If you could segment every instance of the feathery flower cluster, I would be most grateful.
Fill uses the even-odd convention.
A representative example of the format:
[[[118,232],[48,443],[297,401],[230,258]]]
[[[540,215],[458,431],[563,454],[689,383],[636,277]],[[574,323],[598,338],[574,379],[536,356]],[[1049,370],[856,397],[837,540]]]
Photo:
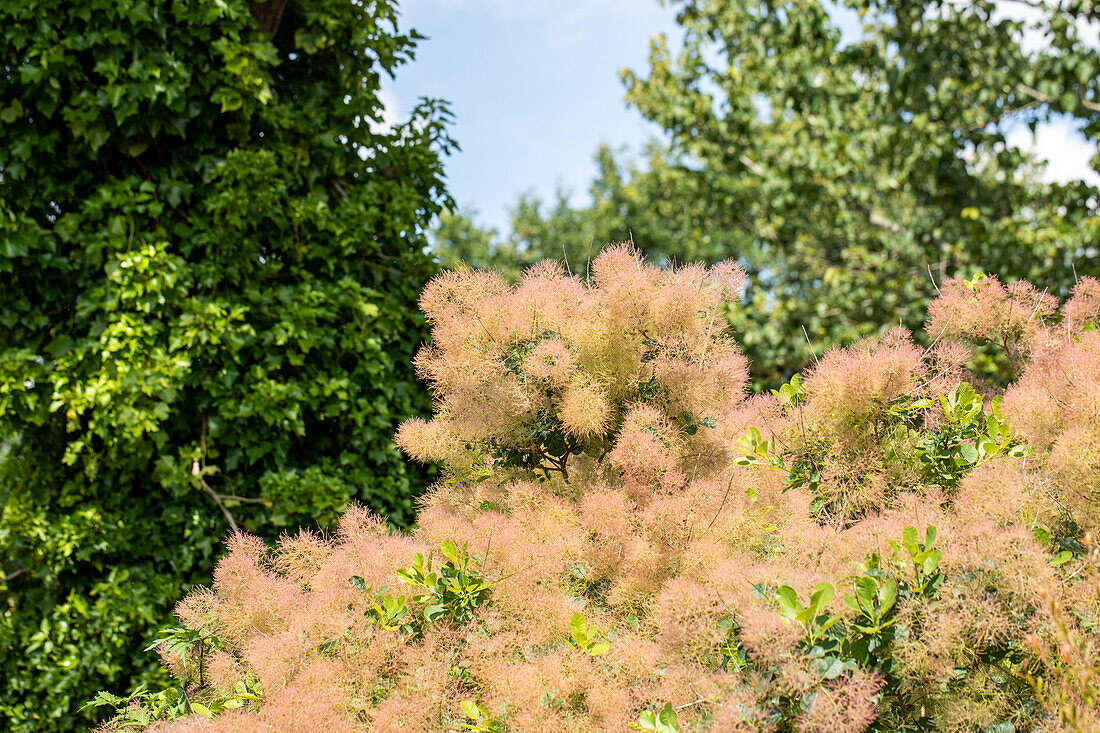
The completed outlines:
[[[432,421],[407,421],[398,433],[398,444],[413,457],[443,462],[452,483],[440,485],[436,501],[449,485],[490,468],[498,482],[509,480],[510,469],[539,470],[568,478],[571,470],[597,469],[605,457],[639,476],[662,477],[668,486],[698,470],[711,471],[726,459],[716,427],[741,400],[747,373],[745,360],[730,337],[722,305],[738,295],[743,273],[735,263],[672,270],[649,267],[631,247],[624,245],[605,249],[592,265],[592,277],[586,282],[552,262],[531,268],[516,287],[506,285],[498,276],[467,270],[444,274],[428,285],[420,303],[432,327],[432,343],[417,356],[417,371],[430,384],[438,404]],[[680,465],[690,456],[693,466]]]
[[[1046,324],[1057,311],[1058,299],[1044,291],[1040,291],[1025,281],[1017,281],[1005,287],[997,277],[979,274],[970,280],[949,280],[940,288],[940,296],[930,305],[927,331],[933,338],[964,341],[979,344],[989,343],[1001,349],[1010,362],[1015,376],[1019,376],[1021,367],[1032,349],[1048,334]]]
[[[302,532],[267,550],[257,539],[235,536],[210,588],[194,592],[177,609],[190,653],[165,645],[165,658],[187,696],[148,728],[163,733],[210,731],[624,731],[657,715],[680,731],[951,731],[1013,723],[1017,730],[1056,731],[1089,713],[1064,711],[1095,705],[1095,671],[1081,655],[1100,644],[1100,590],[1082,532],[1096,531],[1095,493],[1100,335],[1082,326],[1064,327],[1035,290],[983,280],[977,296],[1001,304],[988,328],[1032,328],[1028,307],[1043,311],[1023,377],[1000,407],[966,386],[957,347],[918,348],[904,331],[826,354],[818,366],[774,395],[744,398],[745,363],[727,330],[721,304],[736,293],[743,275],[732,265],[665,270],[647,266],[626,246],[602,254],[589,283],[550,263],[533,268],[516,288],[492,274],[464,271],[437,277],[422,298],[434,335],[416,363],[437,398],[434,419],[405,423],[398,441],[413,457],[444,462],[445,478],[429,493],[412,533],[398,536],[361,508],[347,511],[334,538]],[[949,286],[932,310],[945,324],[973,296]],[[1064,310],[1084,322],[1088,287]],[[126,711],[103,730],[122,730]]]
[[[1069,516],[1081,527],[1096,527],[1100,519],[1100,331],[1088,330],[1066,340],[1053,341],[1035,354],[1018,383],[1011,386],[1005,396],[1005,410],[1013,424],[1035,449],[1048,471],[1057,500],[1064,505]]]

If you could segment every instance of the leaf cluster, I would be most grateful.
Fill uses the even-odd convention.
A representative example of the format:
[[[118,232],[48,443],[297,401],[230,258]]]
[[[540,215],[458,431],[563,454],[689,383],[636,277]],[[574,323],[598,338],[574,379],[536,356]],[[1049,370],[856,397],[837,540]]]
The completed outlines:
[[[480,572],[482,561],[480,555],[468,553],[466,543],[459,549],[451,540],[443,540],[440,549],[447,562],[438,566],[438,571],[433,571],[431,553],[426,557],[419,553],[415,555],[411,566],[396,570],[399,581],[424,590],[413,599],[423,605],[424,620],[430,622],[445,620],[459,624],[467,622],[477,608],[490,600],[492,585],[483,579]]]
[[[380,82],[411,60],[420,35],[399,27],[396,3],[329,0],[189,2],[174,0],[29,0],[0,6],[0,485],[0,579],[0,717],[14,730],[67,730],[95,723],[94,712],[76,710],[99,686],[164,685],[165,674],[130,652],[167,620],[172,604],[186,588],[209,580],[223,536],[240,528],[275,539],[282,530],[334,521],[351,499],[364,501],[402,527],[414,518],[414,496],[427,485],[431,471],[409,465],[391,443],[396,423],[430,408],[408,364],[424,336],[414,301],[436,267],[423,251],[429,220],[447,204],[441,161],[454,145],[448,134],[449,111],[440,101],[420,100],[405,123],[381,127]]]

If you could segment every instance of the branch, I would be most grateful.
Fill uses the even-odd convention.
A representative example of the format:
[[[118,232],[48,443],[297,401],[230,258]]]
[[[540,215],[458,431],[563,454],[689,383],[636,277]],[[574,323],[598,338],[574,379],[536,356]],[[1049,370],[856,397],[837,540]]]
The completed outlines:
[[[211,488],[204,478],[199,477],[199,482],[201,486],[213,499],[221,511],[228,522],[234,534],[238,534],[240,530],[233,516],[227,509],[222,501],[222,497]],[[194,465],[197,467],[197,463]]]
[[[868,220],[872,225],[886,230],[899,235],[907,232],[905,228],[876,211],[867,209],[866,213]]]
[[[191,473],[198,481],[202,489],[211,496],[223,514],[235,535],[241,531],[233,516],[224,505],[223,498],[229,498],[248,501],[242,497],[224,497],[213,490],[204,478],[204,472],[206,457],[206,447],[205,443],[208,429],[208,423],[205,414],[203,414],[200,436],[200,445],[202,464],[198,461],[194,461],[191,468]]]
[[[264,499],[258,498],[245,497],[233,495],[219,494],[221,499],[235,501],[243,503],[264,503]]]
[[[26,567],[20,567],[20,568],[11,573],[4,576],[3,581],[5,584],[9,582],[19,576],[27,572]]]
[[[1020,84],[1016,87],[1018,91],[1043,103],[1052,103],[1056,101],[1053,97],[1048,96],[1037,90],[1026,85]],[[1100,103],[1098,103],[1083,97],[1079,97],[1078,100],[1085,109],[1096,112],[1100,112]]]
[[[763,167],[743,154],[740,155],[738,160],[750,171],[755,174],[761,176],[765,175],[766,171]]]
[[[251,14],[258,24],[259,31],[273,36],[277,31],[281,23],[288,0],[254,0],[250,4],[250,10]]]

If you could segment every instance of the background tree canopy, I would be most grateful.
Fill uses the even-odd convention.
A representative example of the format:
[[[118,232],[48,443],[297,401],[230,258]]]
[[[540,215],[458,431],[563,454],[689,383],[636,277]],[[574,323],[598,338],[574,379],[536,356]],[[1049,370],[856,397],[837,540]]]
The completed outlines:
[[[429,405],[409,363],[424,336],[415,300],[435,266],[424,253],[424,229],[448,199],[440,160],[452,147],[444,105],[425,99],[403,126],[380,128],[379,78],[411,59],[418,34],[398,31],[394,2],[351,3],[344,0],[80,0],[31,0],[0,4],[0,284],[0,604],[0,716],[13,730],[72,730],[90,721],[76,710],[104,686],[125,690],[156,668],[140,653],[191,583],[208,581],[220,540],[235,526],[273,538],[285,528],[328,523],[352,497],[402,525],[412,520],[412,497],[425,484],[425,471],[407,465],[392,443],[395,424]]]
[[[1080,274],[1100,275],[1100,194],[1089,185],[1040,183],[1033,159],[1006,141],[1007,129],[1060,115],[1076,120],[1089,140],[1100,140],[1100,52],[1085,23],[1100,20],[1100,8],[1090,1],[1005,3],[1027,10],[1027,23],[1003,15],[993,3],[845,1],[863,20],[863,36],[847,43],[821,1],[797,0],[735,3],[674,1],[685,36],[684,50],[674,56],[662,36],[652,41],[649,70],[623,73],[628,102],[667,132],[667,143],[653,144],[639,166],[601,149],[589,206],[571,207],[564,195],[549,204],[529,197],[518,202],[507,237],[479,230],[467,214],[446,215],[436,234],[436,251],[445,265],[461,259],[514,272],[545,257],[567,256],[576,271],[605,244],[628,237],[655,261],[739,258],[751,275],[744,306],[730,313],[740,341],[752,360],[756,388],[776,385],[811,359],[810,339],[820,347],[854,340],[894,323],[918,329],[924,304],[936,293],[934,282],[980,270],[1046,283],[1062,297]]]

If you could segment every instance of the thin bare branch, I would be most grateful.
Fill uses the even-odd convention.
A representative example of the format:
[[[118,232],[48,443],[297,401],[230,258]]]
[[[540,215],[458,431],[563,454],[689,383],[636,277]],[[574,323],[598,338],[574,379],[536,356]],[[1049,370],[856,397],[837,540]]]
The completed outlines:
[[[213,499],[223,514],[230,526],[234,535],[240,532],[239,528],[233,516],[228,510],[223,503],[220,495],[212,489],[206,481],[200,477],[199,481],[201,486]]]
[[[1038,90],[1023,84],[1018,84],[1016,88],[1018,91],[1039,101],[1048,104],[1057,101],[1056,99],[1044,94]],[[1098,103],[1083,97],[1079,97],[1078,100],[1082,107],[1094,112],[1100,112],[1100,103]]]

